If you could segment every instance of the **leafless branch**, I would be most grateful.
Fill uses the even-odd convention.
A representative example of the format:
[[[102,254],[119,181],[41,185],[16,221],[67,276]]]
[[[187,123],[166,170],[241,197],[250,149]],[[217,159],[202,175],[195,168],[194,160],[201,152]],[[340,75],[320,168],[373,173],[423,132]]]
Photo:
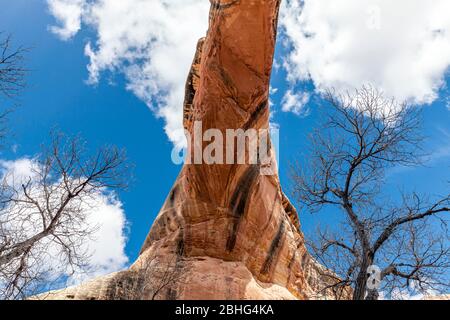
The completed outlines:
[[[10,35],[4,36],[4,34],[0,32],[0,93],[7,97],[15,97],[25,86],[25,77],[28,71],[24,68],[23,63],[25,55],[29,49],[22,47],[12,48],[12,38]]]

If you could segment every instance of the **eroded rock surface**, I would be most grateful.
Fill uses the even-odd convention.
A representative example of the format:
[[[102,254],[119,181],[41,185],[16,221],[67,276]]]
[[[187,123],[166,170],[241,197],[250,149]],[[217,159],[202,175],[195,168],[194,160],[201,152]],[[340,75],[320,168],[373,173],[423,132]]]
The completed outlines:
[[[319,267],[313,263],[305,248],[297,213],[281,189],[278,175],[261,175],[262,165],[224,165],[188,164],[183,167],[144,244],[140,257],[129,270],[94,280],[80,286],[50,293],[40,297],[47,299],[308,299],[314,296],[318,281]],[[187,131],[192,132],[195,121],[202,121],[203,131],[214,127],[225,134],[226,129],[263,129],[269,127],[269,86],[276,38],[278,11],[281,0],[212,1],[209,30],[205,39],[200,40],[186,87],[184,110],[184,124]],[[272,165],[276,165],[272,151]]]

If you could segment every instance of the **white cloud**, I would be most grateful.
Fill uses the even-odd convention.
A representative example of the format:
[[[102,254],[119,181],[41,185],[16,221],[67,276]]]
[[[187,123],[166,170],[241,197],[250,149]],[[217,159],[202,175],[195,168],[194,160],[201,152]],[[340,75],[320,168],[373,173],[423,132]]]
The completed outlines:
[[[91,253],[88,265],[85,269],[79,270],[68,279],[69,284],[77,284],[89,279],[99,276],[109,274],[125,268],[128,262],[128,258],[125,252],[125,247],[127,238],[125,233],[127,221],[121,202],[110,192],[105,194],[96,194],[85,209],[89,210],[87,224],[91,226],[99,226],[92,238],[85,242],[84,246],[84,250]]]
[[[73,36],[80,30],[81,26],[81,17],[85,0],[47,0],[50,12],[56,17],[62,26],[53,26],[49,29],[54,33],[57,34],[61,39],[66,40],[70,39]]]
[[[96,41],[86,43],[85,54],[90,58],[89,71],[89,83],[99,82],[103,71],[118,72],[124,74],[127,80],[127,88],[145,102],[157,115],[165,120],[165,130],[170,140],[178,145],[185,145],[185,140],[182,122],[182,106],[184,95],[184,86],[195,51],[197,41],[207,33],[209,2],[204,0],[162,0],[158,1],[138,0],[119,1],[115,0],[98,0],[69,2],[75,7],[68,11],[68,0],[48,0],[49,8],[61,26],[51,28],[55,33],[66,39],[76,34],[83,25],[94,30],[96,35]]]
[[[34,160],[27,158],[21,158],[14,161],[10,161],[0,160],[0,170],[1,180],[6,178],[9,185],[12,185],[17,183],[21,183],[29,178],[34,179],[35,178],[34,167]],[[17,181],[16,182],[12,180],[14,177]]]
[[[127,220],[122,205],[113,192],[104,189],[103,192],[96,192],[82,202],[73,204],[76,207],[80,206],[85,213],[86,220],[77,221],[72,228],[76,230],[85,228],[95,230],[90,237],[71,237],[72,242],[79,245],[78,252],[88,254],[87,264],[77,270],[69,270],[65,264],[61,262],[61,248],[53,242],[46,238],[40,241],[38,245],[38,251],[46,254],[38,256],[31,255],[36,260],[31,267],[36,267],[36,272],[48,270],[47,280],[51,284],[55,280],[57,286],[61,279],[65,279],[66,284],[76,284],[94,277],[111,273],[125,268],[128,262],[128,258],[125,252]],[[24,158],[13,161],[0,160],[0,180],[15,178],[8,181],[9,184],[13,183],[19,186],[30,179],[33,181],[37,179],[36,173],[37,165],[33,159]],[[19,212],[29,218],[30,223],[10,225],[3,223],[2,227],[7,227],[11,230],[18,230],[20,234],[36,234],[36,226],[41,226],[35,221],[40,221],[39,214],[30,207],[29,212],[22,208]],[[8,221],[8,217],[15,214],[16,208],[7,206],[0,211],[0,218],[3,222]],[[33,196],[38,197],[44,191],[37,187],[32,189]],[[0,276],[0,290],[2,281]]]
[[[308,112],[307,104],[310,99],[309,93],[305,92],[300,92],[296,93],[289,89],[285,94],[282,100],[282,111],[287,112],[292,112],[297,115],[307,115],[309,111]]]
[[[269,91],[270,95],[273,95],[277,93],[279,89],[275,87],[270,86]]]
[[[304,0],[304,6],[302,10],[299,0],[285,0],[281,13],[281,24],[288,41],[293,49],[284,64],[290,82],[312,80],[319,91],[325,88],[334,88],[339,91],[357,88],[364,84],[371,84],[383,90],[387,95],[419,104],[432,102],[438,97],[438,89],[444,85],[446,71],[450,64],[450,20],[448,16],[450,9],[450,1],[446,0],[425,1],[421,0]]]
[[[436,297],[443,293],[433,289],[426,286],[424,288],[420,288],[416,281],[412,281],[407,288],[395,288],[391,293],[390,300],[423,300],[429,297]]]

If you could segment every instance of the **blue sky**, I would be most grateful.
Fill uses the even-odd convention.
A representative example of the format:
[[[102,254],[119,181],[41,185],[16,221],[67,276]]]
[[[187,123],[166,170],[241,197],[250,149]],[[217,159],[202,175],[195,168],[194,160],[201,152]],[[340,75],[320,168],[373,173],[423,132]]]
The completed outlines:
[[[92,150],[107,143],[126,148],[130,162],[135,165],[134,178],[128,191],[119,194],[129,225],[126,253],[131,262],[137,257],[142,243],[181,168],[171,163],[172,144],[164,130],[165,118],[157,118],[148,106],[150,101],[125,88],[129,81],[123,72],[106,72],[96,84],[87,84],[90,75],[86,67],[91,62],[85,54],[85,46],[90,41],[94,43],[99,36],[97,28],[88,25],[64,42],[48,29],[57,22],[49,10],[45,0],[1,0],[2,4],[0,15],[0,30],[13,34],[14,44],[32,47],[25,63],[31,71],[27,80],[29,85],[17,101],[19,105],[10,118],[11,135],[9,148],[2,151],[1,158],[11,160],[33,156],[38,152],[41,144],[48,142],[49,132],[55,127],[69,134],[81,134],[87,141]],[[279,89],[272,96],[274,114],[272,121],[280,126],[280,175],[283,186],[289,194],[288,163],[296,159],[302,159],[302,153],[306,145],[305,139],[318,120],[317,103],[320,99],[314,92],[314,84],[322,83],[326,77],[312,74],[312,79],[306,81],[287,75],[295,73],[293,68],[278,67],[274,70],[272,87]],[[400,168],[392,170],[388,175],[389,192],[395,193],[399,189],[413,190],[431,193],[439,193],[449,189],[446,181],[450,180],[450,113],[448,95],[445,85],[450,78],[445,65],[444,77],[433,103],[424,106],[424,130],[428,137],[425,147],[432,156],[432,161],[424,168]],[[309,92],[310,99],[302,109],[303,115],[282,111],[283,99],[288,90]],[[302,215],[301,220],[305,234],[313,232],[317,222],[330,219],[321,215]],[[277,63],[282,64],[292,51],[284,46],[287,35],[280,37],[276,54]],[[191,59],[196,47],[192,47],[185,54]],[[188,70],[175,69],[185,79]],[[417,95],[417,100],[423,99],[427,92],[425,87],[423,95]],[[399,88],[397,92],[404,92],[407,97],[410,91]],[[305,66],[304,62],[299,62],[296,66]]]

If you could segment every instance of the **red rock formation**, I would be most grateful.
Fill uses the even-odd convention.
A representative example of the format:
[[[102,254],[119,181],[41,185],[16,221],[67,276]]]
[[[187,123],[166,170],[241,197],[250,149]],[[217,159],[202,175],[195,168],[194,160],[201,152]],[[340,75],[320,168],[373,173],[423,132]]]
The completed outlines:
[[[261,175],[261,165],[186,164],[182,171],[153,225],[142,249],[141,255],[129,270],[95,280],[83,285],[50,294],[45,298],[102,299],[308,299],[314,294],[314,281],[318,281],[316,264],[312,263],[306,250],[296,211],[282,191],[277,175]],[[202,121],[203,129],[217,128],[225,134],[226,129],[269,128],[269,86],[276,38],[278,13],[280,0],[212,0],[209,30],[206,37],[199,42],[195,59],[187,82],[184,109],[184,124],[189,133],[193,131],[194,121]]]

